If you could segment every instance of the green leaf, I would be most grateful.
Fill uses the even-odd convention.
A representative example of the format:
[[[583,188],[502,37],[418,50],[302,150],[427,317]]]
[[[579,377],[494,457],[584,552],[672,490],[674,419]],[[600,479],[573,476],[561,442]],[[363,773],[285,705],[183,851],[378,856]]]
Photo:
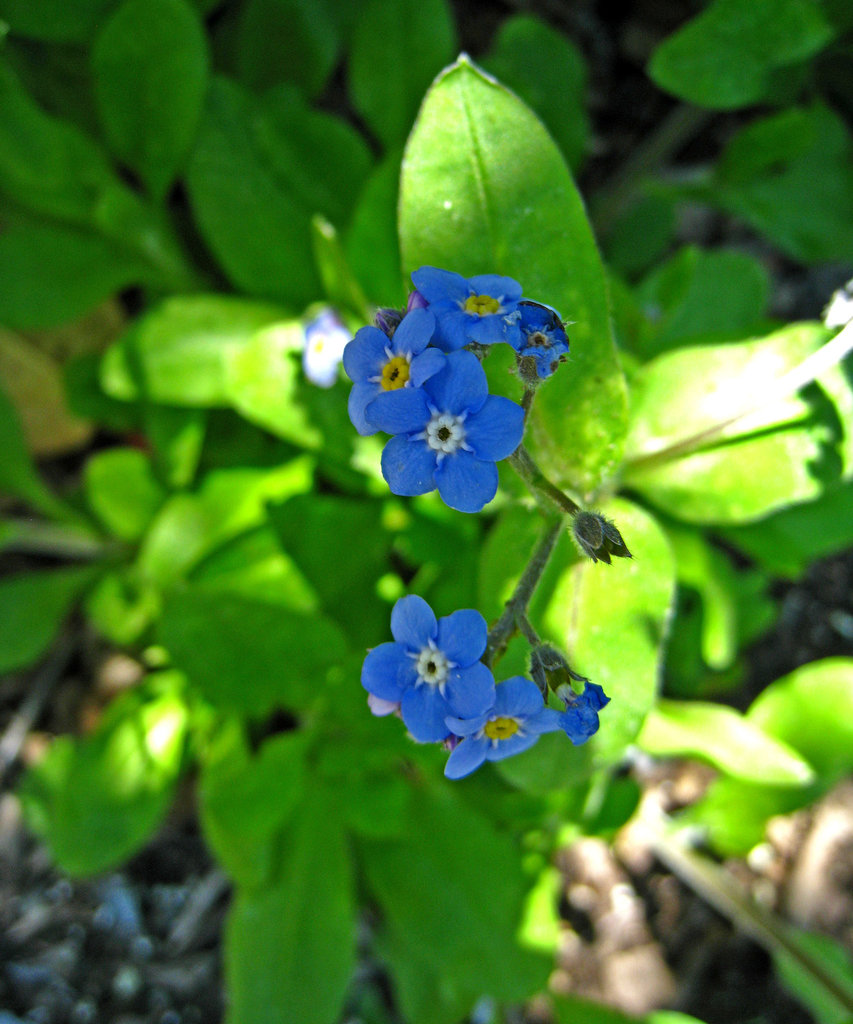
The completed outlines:
[[[75,0],[71,4],[64,0],[0,0],[0,19],[8,23],[11,34],[54,43],[89,43],[106,13],[116,4],[118,0]]]
[[[769,785],[804,785],[814,780],[814,771],[791,748],[768,735],[733,709],[720,705],[695,701],[688,703],[662,699],[648,714],[636,742],[646,752],[658,757],[695,756],[706,760],[726,774],[745,781]]]
[[[26,667],[38,659],[48,649],[73,604],[95,577],[97,570],[91,567],[77,567],[35,571],[0,580],[0,620],[3,624],[0,640],[0,674]]]
[[[348,261],[366,294],[375,305],[403,307],[406,301],[406,292],[401,274],[399,244],[397,230],[397,212],[401,158],[400,152],[393,152],[374,168],[357,200],[348,229],[343,236]]]
[[[748,5],[735,0],[715,0],[706,9],[663,42],[656,50],[649,65],[649,73],[659,87],[695,104],[716,109],[733,109],[772,98],[775,71],[806,60],[825,48],[835,34],[819,3],[809,0],[752,0]]]
[[[94,627],[102,636],[118,645],[132,645],[140,639],[161,611],[161,595],[156,586],[149,580],[144,579],[135,566],[123,566],[116,570],[105,573],[86,596],[85,609],[87,617]]]
[[[796,367],[828,337],[825,329],[816,324],[795,324],[760,339],[735,343],[697,346],[665,353],[641,368],[635,376],[625,482],[673,516],[691,522],[739,523],[753,520],[789,503],[813,498],[837,478],[842,464],[838,444],[844,427],[824,392],[815,385],[785,399],[770,400],[760,408],[761,390]],[[720,424],[758,404],[758,410],[719,430]]]
[[[312,219],[312,242],[315,261],[322,281],[325,294],[330,303],[340,310],[349,311],[358,316],[361,320],[370,321],[373,313],[358,282],[349,265],[342,242],[334,226],[321,215],[315,215]]]
[[[232,1024],[328,1024],[341,1016],[344,998],[354,965],[355,924],[351,874],[340,811],[323,791],[314,789],[295,812],[283,853],[283,861],[275,884],[255,893],[239,890],[230,911],[225,934],[226,977],[229,996],[227,1019]]]
[[[743,252],[722,250],[704,251],[695,246],[687,246],[646,278],[636,289],[636,296],[648,319],[648,325],[637,351],[640,356],[646,359],[703,335],[745,333],[759,328],[764,320],[770,289],[769,277],[761,262]]]
[[[346,648],[345,640],[332,621],[322,616],[299,614],[285,607],[226,593],[212,593],[192,587],[168,593],[158,633],[160,642],[168,649],[173,659],[208,701],[220,708],[255,717],[265,715],[275,708],[304,709],[321,697],[325,672],[342,658]]]
[[[404,267],[407,273],[421,265],[433,265],[469,275],[484,273],[506,274],[520,281],[528,297],[552,305],[571,321],[572,358],[539,393],[527,435],[538,461],[549,475],[580,490],[594,489],[619,463],[626,418],[625,386],[613,344],[605,276],[580,196],[557,148],[535,116],[510,92],[483,74],[464,57],[438,77],[427,95],[405,153],[400,200],[400,233]]]
[[[111,534],[124,541],[133,542],[141,538],[166,496],[154,477],[149,460],[140,450],[128,448],[111,448],[93,455],[85,466],[85,484],[88,502],[93,511]]]
[[[134,324],[110,349],[104,357],[101,378],[106,393],[123,400],[132,400],[143,396],[155,402],[185,406],[218,406],[228,404],[228,369],[231,352],[246,348],[257,331],[281,320],[284,314],[278,307],[237,297],[220,295],[172,296]]]
[[[576,45],[537,17],[521,14],[507,18],[501,25],[491,50],[483,62],[484,68],[509,87],[538,115],[559,146],[569,166],[575,171],[581,166],[589,146],[590,126],[586,108],[587,69],[583,55]]]
[[[198,124],[206,85],[208,60],[205,36],[197,13],[182,0],[124,0],[98,33],[92,51],[95,95],[108,142],[116,156],[140,175],[151,193],[162,200],[182,167],[190,149]]]
[[[285,82],[298,86],[307,96],[314,96],[321,92],[335,64],[340,44],[339,32],[330,5],[322,0],[306,3],[302,0],[248,0],[243,7],[236,33],[236,66],[241,81],[250,88],[258,90]]]
[[[387,148],[395,148],[403,143],[413,123],[422,95],[434,77],[452,57],[456,49],[455,29],[451,11],[445,0],[399,0],[392,4],[379,0],[368,0],[356,24],[349,61],[349,85],[355,107]],[[382,73],[377,75],[377,57],[381,53]]]
[[[151,679],[142,690],[120,695],[112,704],[95,734],[82,740],[66,736],[54,740],[45,758],[27,774],[20,793],[29,821],[47,843],[52,855],[63,871],[79,875],[97,874],[126,860],[152,834],[170,806],[182,764],[189,710],[181,697],[182,680],[177,673],[168,673]]]
[[[339,118],[310,110],[294,89],[279,87],[259,101],[226,79],[217,78],[210,85],[204,114],[186,176],[190,198],[200,230],[232,282],[251,294],[270,297],[295,306],[303,306],[320,296],[320,283],[311,258],[310,220],[318,212],[337,225],[343,222],[369,169],[370,157],[362,138]]]
[[[639,1018],[625,1014],[608,1006],[578,997],[561,995],[553,1004],[559,1024],[704,1024],[697,1018],[673,1011],[657,1011]]]
[[[783,984],[807,1007],[820,1024],[850,1024],[853,1007],[853,964],[848,950],[839,942],[828,935],[809,932],[789,926],[787,930],[789,937],[818,964],[823,975],[831,980],[832,988],[825,984],[798,959],[779,946],[773,952],[776,967]]]
[[[409,811],[409,823],[401,839],[373,842],[361,840],[362,867],[371,891],[383,909],[395,971],[401,972],[403,1009],[410,1019],[425,1019],[414,1015],[415,1006],[405,1004],[417,994],[411,974],[421,964],[441,982],[434,992],[434,1000],[469,1009],[485,994],[499,1000],[520,1001],[544,984],[549,962],[520,948],[516,940],[527,886],[521,868],[520,856],[508,839],[475,810],[463,803],[446,785],[436,790],[415,792]],[[448,921],[465,921],[465,928],[448,928]]]

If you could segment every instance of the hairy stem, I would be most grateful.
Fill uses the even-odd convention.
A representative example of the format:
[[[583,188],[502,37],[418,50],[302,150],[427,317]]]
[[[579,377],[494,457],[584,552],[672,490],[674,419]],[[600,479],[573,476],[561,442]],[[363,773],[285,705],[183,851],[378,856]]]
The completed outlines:
[[[553,514],[556,510],[557,514],[574,516],[582,509],[545,476],[524,446],[520,445],[507,460],[524,481],[545,512]]]

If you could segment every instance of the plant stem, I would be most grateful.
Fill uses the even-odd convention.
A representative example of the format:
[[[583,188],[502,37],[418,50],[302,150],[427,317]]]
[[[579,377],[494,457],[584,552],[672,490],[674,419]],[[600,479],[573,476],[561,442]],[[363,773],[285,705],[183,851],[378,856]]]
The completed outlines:
[[[524,446],[520,445],[509,457],[508,461],[524,481],[545,511],[552,513],[556,510],[557,514],[574,516],[582,509],[545,476]]]
[[[511,597],[507,602],[501,617],[489,633],[486,651],[482,659],[485,664],[490,667],[495,659],[503,654],[509,641],[522,620],[526,623],[526,610],[548,562],[564,525],[564,517],[557,519],[551,519],[521,576]]]

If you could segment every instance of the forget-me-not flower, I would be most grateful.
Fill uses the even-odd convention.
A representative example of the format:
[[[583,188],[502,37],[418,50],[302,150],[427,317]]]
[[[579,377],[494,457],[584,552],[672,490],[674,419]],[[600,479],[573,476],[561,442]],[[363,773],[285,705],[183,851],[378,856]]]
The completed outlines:
[[[351,340],[351,334],[333,309],[324,309],[305,326],[304,331],[303,368],[306,378],[317,386],[328,389],[334,385],[338,376],[338,367],[341,363],[344,349]]]
[[[557,368],[561,359],[569,350],[569,341],[562,321],[556,311],[546,305],[523,299],[519,305],[520,319],[518,323],[520,334],[520,340],[516,347],[519,356],[534,357],[537,376],[542,379],[550,376]]]
[[[580,745],[587,741],[599,728],[599,712],[610,700],[599,685],[587,682],[583,693],[578,695],[568,689],[557,691],[566,704],[566,711],[559,713],[559,727],[563,730],[574,745]]]
[[[452,751],[445,767],[446,778],[457,779],[469,775],[487,761],[496,761],[520,753],[534,745],[542,733],[560,730],[559,712],[545,707],[542,695],[535,683],[521,676],[515,676],[497,685],[494,703],[484,714],[474,717],[448,717],[447,724],[451,733],[462,738]]]
[[[445,720],[450,716],[470,717],[480,715],[494,704],[495,688],[492,672],[479,660],[485,650],[487,641],[487,625],[482,615],[474,609],[460,610],[438,620],[427,602],[418,596],[410,595],[397,601],[392,611],[391,626],[394,642],[384,643],[369,651],[362,669],[361,682],[370,695],[382,702],[376,706],[381,710],[394,710],[389,705],[399,703],[400,714],[412,737],[422,742],[441,742],[452,732]]]
[[[418,292],[427,301],[429,310],[435,314],[438,326],[432,344],[448,352],[457,350],[472,342],[486,345],[505,341],[517,347],[519,342],[518,307],[522,294],[522,287],[511,278],[490,274],[480,275],[467,279],[456,273],[426,265],[412,273],[412,280]]]
[[[436,488],[447,505],[462,512],[477,512],[494,497],[499,482],[496,462],[510,455],[521,442],[524,426],[524,414],[520,406],[505,397],[489,395],[486,375],[478,359],[470,351],[449,352],[443,368],[424,382],[422,387],[409,389],[396,395],[381,394],[365,408],[365,419],[379,429],[395,435],[385,446],[382,456],[382,472],[393,494],[413,496],[428,493]]]
[[[343,351],[344,369],[354,384],[348,400],[348,411],[352,422],[359,434],[370,435],[380,429],[365,416],[366,406],[381,394],[396,395],[404,389],[417,388],[444,365],[445,358],[442,352],[428,346],[435,329],[435,316],[426,309],[414,309],[403,317],[390,337],[377,327],[367,326],[360,329]]]

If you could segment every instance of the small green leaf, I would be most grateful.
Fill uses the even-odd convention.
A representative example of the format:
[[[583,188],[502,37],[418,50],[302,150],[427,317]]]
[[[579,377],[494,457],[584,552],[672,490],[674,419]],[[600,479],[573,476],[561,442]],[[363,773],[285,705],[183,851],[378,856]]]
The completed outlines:
[[[226,973],[229,996],[227,1020],[233,1024],[328,1024],[340,1017],[355,958],[355,926],[351,871],[340,811],[325,792],[311,790],[295,813],[283,848],[283,861],[274,884],[257,892],[238,891],[230,911],[225,934]]]
[[[142,692],[133,691],[115,699],[96,733],[84,739],[61,737],[53,742],[46,756],[27,776],[20,792],[29,822],[46,840],[52,855],[62,870],[77,875],[97,874],[126,860],[151,834],[169,809],[181,767],[189,712],[180,695],[182,680],[176,672],[152,678]]]
[[[405,271],[429,264],[469,275],[485,273],[507,274],[520,282],[527,297],[553,306],[571,322],[572,357],[539,392],[527,437],[543,469],[559,481],[581,490],[594,489],[619,463],[626,419],[625,386],[613,343],[605,276],[580,196],[556,146],[534,114],[497,82],[484,75],[464,57],[438,77],[427,94],[406,149],[401,186],[399,230]]]
[[[830,42],[835,34],[819,3],[814,0],[752,0],[747,5],[735,0],[714,0],[700,14],[669,37],[656,49],[649,66],[649,73],[658,86],[690,102],[715,109],[733,109],[771,98],[775,71],[806,60],[817,53]]]
[[[149,460],[140,450],[128,448],[112,448],[95,454],[85,465],[85,483],[88,501],[93,511],[108,530],[119,539],[130,542],[139,540],[167,495],[154,478]]]
[[[199,120],[206,85],[208,59],[205,38],[198,15],[184,0],[124,0],[98,33],[92,51],[95,96],[108,141],[116,156],[139,174],[152,194],[162,200],[187,157]]]
[[[687,703],[662,699],[648,714],[636,742],[646,752],[659,757],[696,756],[705,759],[725,773],[735,778],[766,785],[804,785],[814,780],[814,771],[791,748],[768,735],[733,709],[720,705],[695,701]]]
[[[413,123],[422,95],[434,77],[452,57],[456,49],[455,30],[451,10],[445,0],[397,0],[392,5],[382,0],[367,0],[356,23],[349,63],[349,84],[355,107],[387,148],[398,147],[403,143]],[[382,73],[377,75],[377,60],[381,54]]]
[[[90,567],[41,570],[6,578],[0,582],[0,620],[3,624],[0,640],[0,674],[26,667],[38,659],[48,648],[73,604],[95,577],[97,570]]]

